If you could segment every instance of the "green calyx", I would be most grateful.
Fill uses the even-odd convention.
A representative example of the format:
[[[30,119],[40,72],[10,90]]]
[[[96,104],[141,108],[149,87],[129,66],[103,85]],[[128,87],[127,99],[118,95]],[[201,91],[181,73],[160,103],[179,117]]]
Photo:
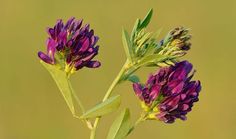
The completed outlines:
[[[148,105],[143,101],[141,102],[141,106],[145,114],[144,113],[145,117],[145,120],[155,120],[157,119],[156,115],[157,117],[157,113],[158,115],[159,113],[158,105],[160,104],[164,97],[161,95],[157,97],[156,100],[155,100],[149,105]]]
[[[72,63],[69,64],[66,62],[65,53],[60,52],[56,52],[55,55],[55,66],[59,69],[65,72],[66,72],[66,73],[68,77],[73,74],[76,70],[74,67],[74,64]]]

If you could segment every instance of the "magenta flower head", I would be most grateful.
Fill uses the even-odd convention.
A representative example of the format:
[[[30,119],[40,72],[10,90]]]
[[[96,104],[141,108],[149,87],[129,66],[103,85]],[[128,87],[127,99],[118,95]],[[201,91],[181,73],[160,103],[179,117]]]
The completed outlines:
[[[98,37],[94,35],[94,30],[90,29],[88,24],[82,26],[82,20],[77,20],[73,17],[74,18],[71,18],[64,24],[61,19],[57,21],[56,25],[52,28],[47,28],[47,31],[49,35],[49,37],[47,40],[47,52],[46,54],[40,51],[38,54],[39,58],[43,61],[49,64],[54,65],[58,65],[67,72],[71,73],[84,67],[92,68],[96,68],[100,66],[100,62],[92,60],[98,53],[99,46],[95,44],[98,42]]]
[[[189,77],[189,74],[192,70],[192,64],[187,61],[184,61],[177,63],[173,66],[161,68],[156,74],[150,76],[145,86],[139,83],[133,83],[133,87],[136,94],[142,101],[142,106],[148,114],[148,119],[157,119],[166,123],[173,123],[177,118],[182,120],[186,120],[186,114],[191,111],[194,103],[198,101],[198,98],[201,87],[200,81],[192,81],[191,79],[194,73],[193,71]]]

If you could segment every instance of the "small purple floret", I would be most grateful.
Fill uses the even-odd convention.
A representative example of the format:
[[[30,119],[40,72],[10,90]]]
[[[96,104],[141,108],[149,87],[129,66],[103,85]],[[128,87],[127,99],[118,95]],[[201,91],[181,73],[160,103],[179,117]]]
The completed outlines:
[[[142,86],[139,82],[132,85],[136,94],[142,101],[144,101],[147,106],[151,107],[154,101],[159,101],[157,107],[159,111],[156,118],[167,123],[172,123],[178,118],[182,120],[186,120],[186,114],[191,111],[192,107],[193,107],[193,103],[198,101],[198,98],[201,87],[200,81],[190,81],[193,76],[194,72],[189,76],[189,74],[192,70],[192,64],[187,61],[177,63],[173,66],[162,68],[155,74],[150,76],[146,84]]]
[[[38,57],[45,62],[49,64],[53,64],[53,60],[47,55],[40,51],[39,53],[38,51]]]

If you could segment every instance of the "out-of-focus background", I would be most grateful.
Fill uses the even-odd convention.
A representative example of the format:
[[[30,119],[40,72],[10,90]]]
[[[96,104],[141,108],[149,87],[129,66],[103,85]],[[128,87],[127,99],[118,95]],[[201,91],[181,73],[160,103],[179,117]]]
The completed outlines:
[[[169,1],[163,0],[121,0],[117,1],[103,0],[92,1],[84,0],[70,0],[64,1],[60,0],[0,0],[0,46],[1,50],[0,59],[0,139],[87,139],[89,136],[89,130],[78,120],[72,117],[58,89],[49,74],[39,62],[36,51],[45,50],[45,41],[47,37],[45,30],[46,27],[53,26],[58,18],[66,20],[70,17],[83,18],[86,23],[90,23],[95,32],[100,38],[99,43],[101,47],[99,56],[95,57],[102,62],[102,67],[96,70],[84,69],[79,72],[72,77],[72,83],[77,93],[85,104],[87,109],[91,107],[101,100],[105,92],[125,61],[125,56],[121,40],[121,31],[122,27],[131,30],[136,18],[143,18],[150,8],[154,8],[154,15],[148,30],[155,31],[159,28],[163,28],[160,38],[164,36],[169,30],[177,26],[182,25],[191,28],[193,36],[192,43],[192,50],[182,59],[187,59],[194,64],[194,68],[198,70],[194,79],[201,79],[203,88],[200,95],[200,100],[194,107],[192,112],[188,114],[188,120],[184,122],[179,120],[174,124],[169,125],[154,121],[144,122],[127,138],[132,139],[146,139],[150,138],[161,139],[234,139],[236,128],[236,76],[235,71],[236,67],[235,56],[236,47],[234,42],[236,38],[236,0],[190,0]],[[139,103],[134,94],[130,83],[124,83],[116,88],[114,93],[118,93],[122,95],[123,104],[120,110],[125,107],[130,107],[133,121],[139,116],[140,112]],[[98,139],[104,139],[114,118],[119,111],[103,118],[98,131]],[[144,82],[148,73],[156,71],[155,69],[145,68],[138,72]]]

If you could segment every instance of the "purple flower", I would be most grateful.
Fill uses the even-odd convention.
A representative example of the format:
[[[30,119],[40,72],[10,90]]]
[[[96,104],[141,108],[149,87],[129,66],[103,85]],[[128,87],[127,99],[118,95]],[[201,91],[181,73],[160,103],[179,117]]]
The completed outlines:
[[[89,25],[87,24],[83,26],[82,25],[82,20],[77,20],[73,17],[72,16],[65,24],[61,21],[63,20],[58,20],[56,24],[53,28],[47,28],[47,31],[49,35],[49,37],[47,40],[47,52],[46,54],[40,51],[38,54],[39,58],[45,62],[49,64],[56,65],[56,64],[63,65],[62,67],[64,67],[67,72],[80,69],[84,67],[92,68],[96,68],[100,66],[100,62],[92,59],[98,54],[99,46],[95,44],[98,42],[98,37],[94,35],[94,31],[93,29],[89,29]]]
[[[172,123],[178,118],[182,120],[186,120],[186,114],[191,111],[192,107],[193,107],[193,103],[198,101],[198,98],[201,87],[200,81],[190,81],[193,76],[194,72],[189,76],[189,74],[192,70],[192,64],[187,61],[183,61],[178,63],[173,66],[161,68],[156,74],[150,76],[145,86],[139,83],[133,83],[133,87],[136,94],[147,108],[149,108],[145,110],[153,115],[154,112],[154,118],[165,122],[166,123]]]

